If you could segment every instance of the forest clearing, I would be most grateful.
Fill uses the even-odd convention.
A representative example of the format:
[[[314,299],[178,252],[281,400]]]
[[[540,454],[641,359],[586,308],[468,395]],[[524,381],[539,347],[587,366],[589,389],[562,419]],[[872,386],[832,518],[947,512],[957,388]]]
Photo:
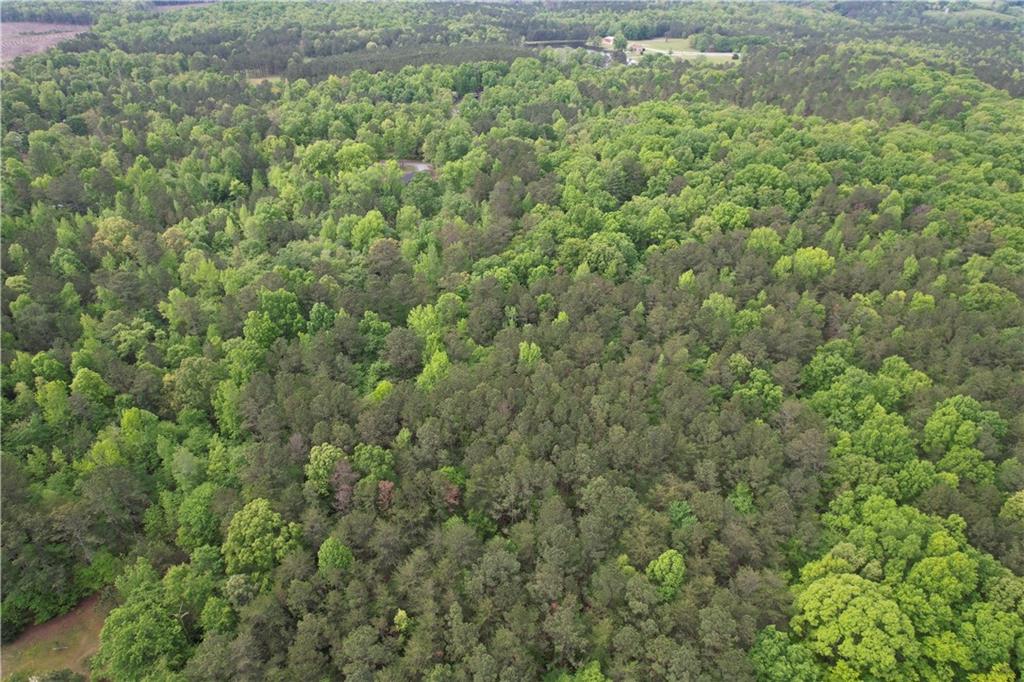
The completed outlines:
[[[88,25],[35,22],[4,22],[0,28],[0,51],[4,64],[20,56],[38,53],[90,29]]]
[[[732,61],[737,53],[724,51],[701,51],[693,49],[689,38],[658,38],[653,39],[629,42],[629,47],[632,52],[634,45],[640,46],[647,53],[665,54],[675,59],[684,60],[704,59],[716,63],[723,63]]]
[[[66,613],[41,624],[30,626],[14,641],[2,647],[2,673],[5,680],[17,673],[30,673],[39,674],[66,669],[82,674],[89,674],[88,659],[99,649],[99,635],[105,618],[110,609],[98,595],[92,595]]]

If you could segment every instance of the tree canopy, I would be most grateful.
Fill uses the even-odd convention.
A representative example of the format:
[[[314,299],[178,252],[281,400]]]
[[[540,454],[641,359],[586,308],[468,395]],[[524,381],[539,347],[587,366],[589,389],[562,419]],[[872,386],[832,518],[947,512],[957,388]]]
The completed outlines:
[[[204,3],[157,12],[153,3],[7,2],[3,20],[87,23],[90,29],[50,50],[4,64],[1,143],[2,630],[6,640],[104,589],[113,600],[92,665],[97,680],[1013,680],[1024,667],[1024,90],[1021,7],[1012,3],[703,4],[699,3]],[[725,58],[620,51],[669,39]]]

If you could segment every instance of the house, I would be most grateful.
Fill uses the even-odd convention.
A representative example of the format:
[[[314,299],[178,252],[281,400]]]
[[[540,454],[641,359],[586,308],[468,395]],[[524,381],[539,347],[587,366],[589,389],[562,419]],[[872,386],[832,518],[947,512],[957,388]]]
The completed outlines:
[[[646,47],[638,43],[631,43],[628,47],[629,51],[634,52],[632,53],[642,55],[646,52]]]
[[[610,49],[614,47],[615,37],[613,36],[604,36],[601,41],[601,45],[603,48]]]

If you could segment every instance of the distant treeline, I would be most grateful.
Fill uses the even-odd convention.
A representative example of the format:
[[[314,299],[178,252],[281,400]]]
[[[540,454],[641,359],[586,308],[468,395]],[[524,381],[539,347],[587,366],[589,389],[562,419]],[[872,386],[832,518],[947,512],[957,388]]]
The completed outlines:
[[[384,71],[397,71],[407,66],[418,67],[427,64],[460,65],[466,63],[488,61],[512,61],[520,57],[536,56],[538,52],[529,48],[492,43],[488,44],[469,44],[450,47],[429,45],[404,47],[385,50],[369,50],[332,56],[307,59],[300,62],[289,62],[285,74],[288,78],[314,78],[335,74],[343,74],[358,70],[363,70],[373,73]]]
[[[971,81],[958,63],[929,58],[926,65],[916,64],[923,56],[918,48],[906,47],[886,55],[877,50],[868,59],[863,53],[820,45],[793,50],[775,46],[760,46],[747,53],[735,80],[722,81],[715,93],[744,107],[762,101],[777,105],[801,115],[812,114],[834,119],[850,119],[858,117],[882,117],[888,120],[918,122],[941,119],[956,119],[972,107],[981,95],[975,80],[973,89],[964,85]],[[992,79],[990,85],[1016,93],[1024,86],[1020,79],[993,69],[986,72]]]
[[[142,9],[149,3],[135,1],[129,2],[106,2],[102,1],[92,2],[71,1],[45,2],[31,2],[15,0],[3,3],[0,12],[3,22],[37,22],[83,24],[93,24],[101,14],[113,12],[115,8],[123,10]]]

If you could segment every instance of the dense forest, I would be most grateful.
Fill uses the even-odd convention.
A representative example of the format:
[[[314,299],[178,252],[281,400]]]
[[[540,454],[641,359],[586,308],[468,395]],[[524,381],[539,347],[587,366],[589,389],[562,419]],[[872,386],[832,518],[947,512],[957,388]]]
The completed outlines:
[[[90,30],[48,52],[16,59],[2,70],[2,630],[5,643],[98,592],[112,603],[91,668],[95,680],[767,681],[946,680],[1012,682],[1024,668],[1024,9],[1020,3],[346,3],[222,2],[155,11],[152,3],[4,2],[3,20],[87,23]],[[550,40],[599,40],[607,35],[629,40],[688,37],[695,50],[738,52],[729,63],[650,54],[633,64],[600,50],[536,46]]]

